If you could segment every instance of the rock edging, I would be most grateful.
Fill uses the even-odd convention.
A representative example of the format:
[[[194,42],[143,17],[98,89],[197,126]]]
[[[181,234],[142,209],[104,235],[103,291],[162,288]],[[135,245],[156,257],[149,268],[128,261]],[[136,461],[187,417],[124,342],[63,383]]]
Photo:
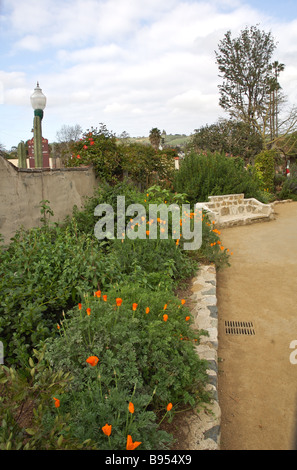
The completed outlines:
[[[186,418],[189,432],[187,438],[189,449],[194,450],[220,450],[220,435],[221,413],[218,398],[218,317],[216,290],[216,269],[214,265],[201,265],[199,270],[192,282],[192,291],[191,300],[193,304],[192,313],[196,329],[208,331],[208,336],[201,336],[199,345],[196,348],[197,353],[201,359],[207,360],[209,364],[207,390],[212,392],[212,401],[204,409],[191,414],[190,416]]]

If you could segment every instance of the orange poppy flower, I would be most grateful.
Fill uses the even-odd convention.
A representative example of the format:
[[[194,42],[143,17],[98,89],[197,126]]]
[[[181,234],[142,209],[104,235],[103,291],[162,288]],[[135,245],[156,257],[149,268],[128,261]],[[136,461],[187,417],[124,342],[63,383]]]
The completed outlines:
[[[91,356],[85,361],[88,363],[93,367],[96,366],[99,360],[100,359],[96,356]]]
[[[189,321],[190,320],[190,316],[186,316],[185,319],[187,321]]]
[[[90,316],[91,312],[91,310],[92,309],[88,308],[86,310],[88,316]]]
[[[186,300],[184,299],[183,300],[182,298],[181,303],[183,306],[186,302]]]
[[[168,319],[168,315],[166,314],[163,315],[163,320],[166,322]]]
[[[121,306],[122,302],[122,299],[120,298],[116,298],[116,304],[117,306]]]
[[[133,311],[136,311],[138,304],[137,303],[133,303],[132,308]]]
[[[107,301],[107,295],[103,295],[102,297],[105,302]]]
[[[99,290],[95,292],[95,294],[99,299],[101,296],[101,290]]]
[[[132,439],[131,435],[128,435],[127,438],[126,450],[133,450],[141,444],[142,443],[137,441],[133,442]]]
[[[130,413],[133,414],[134,412],[134,406],[132,402],[129,402],[129,404],[128,408]]]
[[[106,423],[106,425],[102,427],[102,430],[105,435],[110,436],[112,428],[112,425],[108,425],[108,423]]]
[[[148,306],[146,309],[146,312],[144,313],[148,314],[150,312],[150,308]]]
[[[165,311],[167,308],[167,304],[165,304],[163,308]]]
[[[55,401],[55,406],[56,408],[60,407],[60,400],[54,397],[53,396],[53,400]]]
[[[172,403],[169,403],[167,406],[167,411],[170,411],[171,410],[173,406]]]
[[[82,305],[80,302],[78,305],[79,311],[80,309],[81,311]]]

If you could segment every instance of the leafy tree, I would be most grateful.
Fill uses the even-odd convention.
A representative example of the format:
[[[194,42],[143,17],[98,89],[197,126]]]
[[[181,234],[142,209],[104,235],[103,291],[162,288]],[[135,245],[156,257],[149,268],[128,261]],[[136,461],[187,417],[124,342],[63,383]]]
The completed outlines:
[[[242,157],[246,162],[250,162],[255,155],[261,151],[263,144],[261,135],[256,131],[247,123],[240,121],[221,119],[216,123],[211,125],[207,125],[195,130],[190,143],[189,147],[196,152],[198,152],[202,150],[230,154],[234,156]]]
[[[223,84],[219,85],[220,95],[219,105],[229,113],[231,117],[235,117],[254,126],[265,115],[267,108],[267,100],[269,96],[271,81],[271,67],[270,69],[272,55],[276,47],[274,40],[270,32],[261,31],[255,26],[251,26],[250,28],[246,27],[237,38],[231,38],[231,30],[225,34],[224,39],[218,44],[218,51],[215,51],[217,64],[223,80]]]
[[[149,134],[149,140],[152,146],[157,150],[159,147],[161,140],[161,131],[157,128],[152,128]]]

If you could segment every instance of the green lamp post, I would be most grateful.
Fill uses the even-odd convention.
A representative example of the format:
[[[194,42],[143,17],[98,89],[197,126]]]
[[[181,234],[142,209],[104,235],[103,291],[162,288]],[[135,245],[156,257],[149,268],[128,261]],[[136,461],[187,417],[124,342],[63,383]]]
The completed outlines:
[[[34,121],[33,125],[34,135],[34,150],[35,168],[43,168],[42,138],[42,131],[41,122],[43,118],[43,111],[46,105],[46,98],[41,89],[38,82],[33,94],[30,96],[31,104],[34,110]]]

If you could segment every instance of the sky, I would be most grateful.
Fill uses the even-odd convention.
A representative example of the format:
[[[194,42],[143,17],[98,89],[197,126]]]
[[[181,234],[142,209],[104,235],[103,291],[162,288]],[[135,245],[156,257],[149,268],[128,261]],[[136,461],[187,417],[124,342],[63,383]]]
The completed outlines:
[[[38,81],[47,101],[42,123],[43,137],[52,142],[57,141],[57,133],[63,125],[71,126],[80,125],[83,131],[104,124],[108,130],[119,136],[125,130],[131,137],[148,136],[151,128],[156,127],[168,134],[191,134],[199,127],[215,123],[219,118],[227,116],[219,105],[219,84],[223,82],[219,75],[214,52],[229,29],[235,38],[246,27],[257,25],[260,29],[271,33],[277,46],[273,58],[286,65],[280,76],[280,83],[290,105],[297,104],[297,0],[165,0],[0,0],[0,142],[7,150],[32,137],[33,115],[30,98]]]

